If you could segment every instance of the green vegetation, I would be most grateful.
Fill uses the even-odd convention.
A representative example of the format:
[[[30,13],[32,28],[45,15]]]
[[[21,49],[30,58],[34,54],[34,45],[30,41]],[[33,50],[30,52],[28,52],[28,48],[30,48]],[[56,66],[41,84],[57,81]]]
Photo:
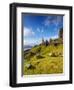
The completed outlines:
[[[57,73],[63,73],[63,44],[58,44],[56,47],[53,43],[53,45],[49,45],[47,46],[43,45],[39,45],[31,48],[28,52],[29,53],[25,53],[24,51],[24,57],[23,70],[23,74],[26,75],[41,74],[57,74],[55,73],[59,74]]]

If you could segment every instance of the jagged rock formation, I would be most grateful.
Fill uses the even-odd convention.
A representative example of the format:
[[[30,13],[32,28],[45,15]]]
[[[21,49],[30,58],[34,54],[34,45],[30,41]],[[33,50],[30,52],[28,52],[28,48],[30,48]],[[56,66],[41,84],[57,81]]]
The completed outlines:
[[[45,45],[45,42],[43,37],[42,40],[42,45]]]
[[[46,40],[45,45],[48,46],[49,44],[48,40]]]
[[[42,43],[40,44],[47,46],[52,44],[53,45],[57,46],[59,44],[63,44],[63,29],[62,27],[59,31],[58,37],[59,35],[59,37],[55,39],[49,39],[49,42],[48,40],[44,41],[44,38],[42,38]]]
[[[59,38],[62,38],[63,40],[63,29],[62,27],[59,31]]]

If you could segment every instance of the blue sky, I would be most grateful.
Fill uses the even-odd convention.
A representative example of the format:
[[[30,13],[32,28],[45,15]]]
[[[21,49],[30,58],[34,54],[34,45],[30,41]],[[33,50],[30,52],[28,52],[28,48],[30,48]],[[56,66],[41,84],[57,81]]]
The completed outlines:
[[[22,17],[23,22],[22,20],[23,24],[23,38],[24,42],[23,40],[25,46],[26,45],[35,45],[41,43],[42,38],[44,38],[45,41],[46,39],[49,40],[51,38],[58,38],[58,33],[60,28],[63,28],[63,16],[61,15],[42,15],[28,14],[23,14]]]

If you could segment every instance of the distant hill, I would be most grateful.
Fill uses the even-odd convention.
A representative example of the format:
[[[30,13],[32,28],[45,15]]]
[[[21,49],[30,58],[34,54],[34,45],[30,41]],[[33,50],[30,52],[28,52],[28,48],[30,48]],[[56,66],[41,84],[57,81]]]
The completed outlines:
[[[28,45],[24,45],[24,51],[32,48],[34,46]]]

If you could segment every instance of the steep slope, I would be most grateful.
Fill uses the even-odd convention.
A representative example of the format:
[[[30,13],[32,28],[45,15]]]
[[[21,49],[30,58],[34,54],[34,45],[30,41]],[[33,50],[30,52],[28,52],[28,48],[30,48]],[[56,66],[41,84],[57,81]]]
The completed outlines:
[[[27,53],[29,54],[24,55],[25,59],[24,57],[24,64],[23,65],[24,69],[23,73],[26,75],[41,74],[52,74],[59,73],[63,73],[63,44],[60,44],[56,46],[52,45],[44,46],[46,45],[39,45],[31,48],[31,50]]]

